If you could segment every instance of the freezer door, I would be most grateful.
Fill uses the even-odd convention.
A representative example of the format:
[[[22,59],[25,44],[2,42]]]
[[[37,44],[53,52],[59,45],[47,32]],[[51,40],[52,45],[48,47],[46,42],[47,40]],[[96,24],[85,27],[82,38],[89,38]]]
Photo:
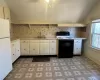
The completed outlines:
[[[4,38],[6,39],[0,39],[0,80],[3,80],[8,74],[12,69],[12,65],[11,54],[11,50],[10,39],[8,38]]]
[[[9,21],[8,20],[0,19],[0,38],[9,37],[10,37],[10,32]]]

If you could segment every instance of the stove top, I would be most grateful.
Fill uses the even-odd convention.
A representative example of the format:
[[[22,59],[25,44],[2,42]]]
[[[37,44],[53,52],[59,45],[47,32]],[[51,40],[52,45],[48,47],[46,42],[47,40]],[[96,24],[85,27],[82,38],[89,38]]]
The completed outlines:
[[[56,36],[57,39],[70,39],[72,37],[68,36]]]

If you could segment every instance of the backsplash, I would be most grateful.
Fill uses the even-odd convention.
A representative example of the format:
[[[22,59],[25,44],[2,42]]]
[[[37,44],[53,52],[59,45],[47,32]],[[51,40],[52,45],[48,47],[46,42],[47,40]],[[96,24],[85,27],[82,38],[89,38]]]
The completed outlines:
[[[29,29],[29,25],[26,24],[12,24],[11,27],[12,31],[11,29],[11,38],[35,38],[39,36],[40,36],[40,32],[42,37],[43,36],[44,36],[48,38],[55,38],[56,36],[55,37],[56,32],[61,31],[69,31],[71,35],[71,37],[79,37],[80,36],[80,32],[79,28],[73,28],[75,27],[71,28],[73,27],[69,28],[60,28],[55,25],[49,25],[51,26],[45,25],[30,25],[31,26]]]

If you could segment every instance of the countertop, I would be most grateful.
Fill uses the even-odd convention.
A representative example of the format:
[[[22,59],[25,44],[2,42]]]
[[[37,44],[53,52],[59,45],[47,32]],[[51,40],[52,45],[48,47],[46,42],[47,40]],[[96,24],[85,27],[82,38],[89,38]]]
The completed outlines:
[[[61,39],[53,38],[14,38],[12,39],[11,40],[11,41],[18,40],[59,40]],[[67,38],[72,40],[73,39],[80,39],[85,40],[87,38],[69,38]],[[66,40],[67,40],[67,39],[66,38]]]

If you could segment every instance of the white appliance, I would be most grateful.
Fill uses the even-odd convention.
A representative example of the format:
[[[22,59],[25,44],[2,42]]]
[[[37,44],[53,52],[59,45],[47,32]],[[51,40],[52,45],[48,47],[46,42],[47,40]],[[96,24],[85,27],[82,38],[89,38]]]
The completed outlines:
[[[10,35],[10,31],[9,27],[10,29],[9,25],[9,21],[8,20],[0,19],[0,80],[3,80],[9,73],[12,69],[12,63],[11,52],[11,48]]]

